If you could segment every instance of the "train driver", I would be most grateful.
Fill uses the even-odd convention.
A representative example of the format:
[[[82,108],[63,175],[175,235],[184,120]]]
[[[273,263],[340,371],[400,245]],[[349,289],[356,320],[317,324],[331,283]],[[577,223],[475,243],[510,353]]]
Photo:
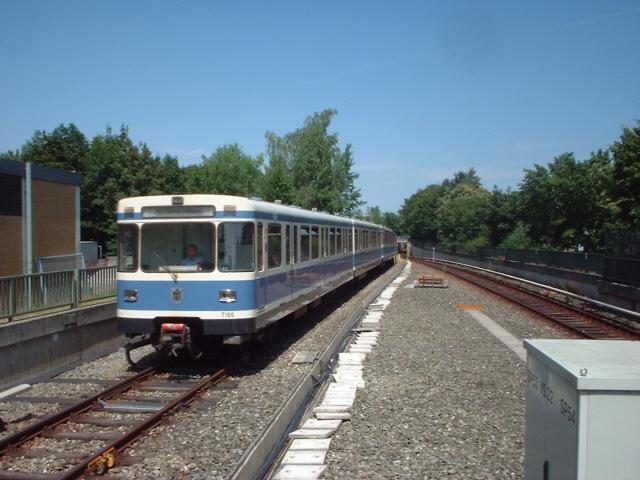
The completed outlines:
[[[182,260],[181,264],[184,266],[202,266],[204,262],[203,261],[202,257],[198,256],[198,250],[196,245],[191,243],[187,245],[186,252],[186,257]]]

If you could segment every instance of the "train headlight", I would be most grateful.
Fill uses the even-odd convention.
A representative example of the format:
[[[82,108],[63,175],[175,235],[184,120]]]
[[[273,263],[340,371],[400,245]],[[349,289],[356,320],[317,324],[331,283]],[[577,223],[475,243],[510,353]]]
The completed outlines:
[[[223,290],[219,290],[219,301],[223,303],[232,303],[236,302],[236,294],[235,290],[227,289]]]
[[[125,289],[123,295],[123,300],[126,302],[136,302],[138,299],[138,292],[137,290],[129,289]]]

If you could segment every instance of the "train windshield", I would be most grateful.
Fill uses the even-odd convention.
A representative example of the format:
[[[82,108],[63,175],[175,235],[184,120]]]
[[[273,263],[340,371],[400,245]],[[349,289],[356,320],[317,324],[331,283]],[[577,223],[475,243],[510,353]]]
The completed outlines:
[[[255,227],[253,223],[249,222],[225,222],[218,225],[218,250],[217,254],[218,262],[218,270],[222,272],[250,272],[255,270],[255,262],[254,258],[255,252]]]
[[[211,272],[214,268],[213,253],[215,241],[214,234],[214,225],[210,223],[188,223],[150,223],[142,226],[140,259],[142,270],[146,272]]]

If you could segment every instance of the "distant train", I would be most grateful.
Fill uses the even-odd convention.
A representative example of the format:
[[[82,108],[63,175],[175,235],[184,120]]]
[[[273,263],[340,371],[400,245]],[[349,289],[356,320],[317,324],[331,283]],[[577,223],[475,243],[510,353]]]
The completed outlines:
[[[270,324],[312,302],[328,292],[381,264],[392,260],[397,252],[395,233],[384,227],[359,220],[243,197],[216,195],[185,195],[136,197],[120,200],[117,212],[118,229],[117,318],[118,328],[129,336],[148,334],[156,348],[175,355],[184,348],[197,357],[201,351],[201,341],[215,336],[230,337],[252,335]]]
[[[400,255],[404,257],[406,257],[408,248],[408,238],[406,237],[397,237],[397,250]]]

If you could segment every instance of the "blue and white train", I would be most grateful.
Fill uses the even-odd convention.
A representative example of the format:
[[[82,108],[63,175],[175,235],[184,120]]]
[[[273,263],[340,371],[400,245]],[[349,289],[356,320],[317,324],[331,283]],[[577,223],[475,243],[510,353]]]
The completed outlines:
[[[298,310],[332,290],[377,266],[393,259],[397,252],[395,233],[381,226],[359,220],[253,199],[221,195],[168,195],[127,198],[117,203],[118,241],[117,306],[118,328],[129,336],[148,335],[157,348],[176,353],[178,349],[188,348],[193,354],[200,339],[214,336],[246,338],[286,315]]]

